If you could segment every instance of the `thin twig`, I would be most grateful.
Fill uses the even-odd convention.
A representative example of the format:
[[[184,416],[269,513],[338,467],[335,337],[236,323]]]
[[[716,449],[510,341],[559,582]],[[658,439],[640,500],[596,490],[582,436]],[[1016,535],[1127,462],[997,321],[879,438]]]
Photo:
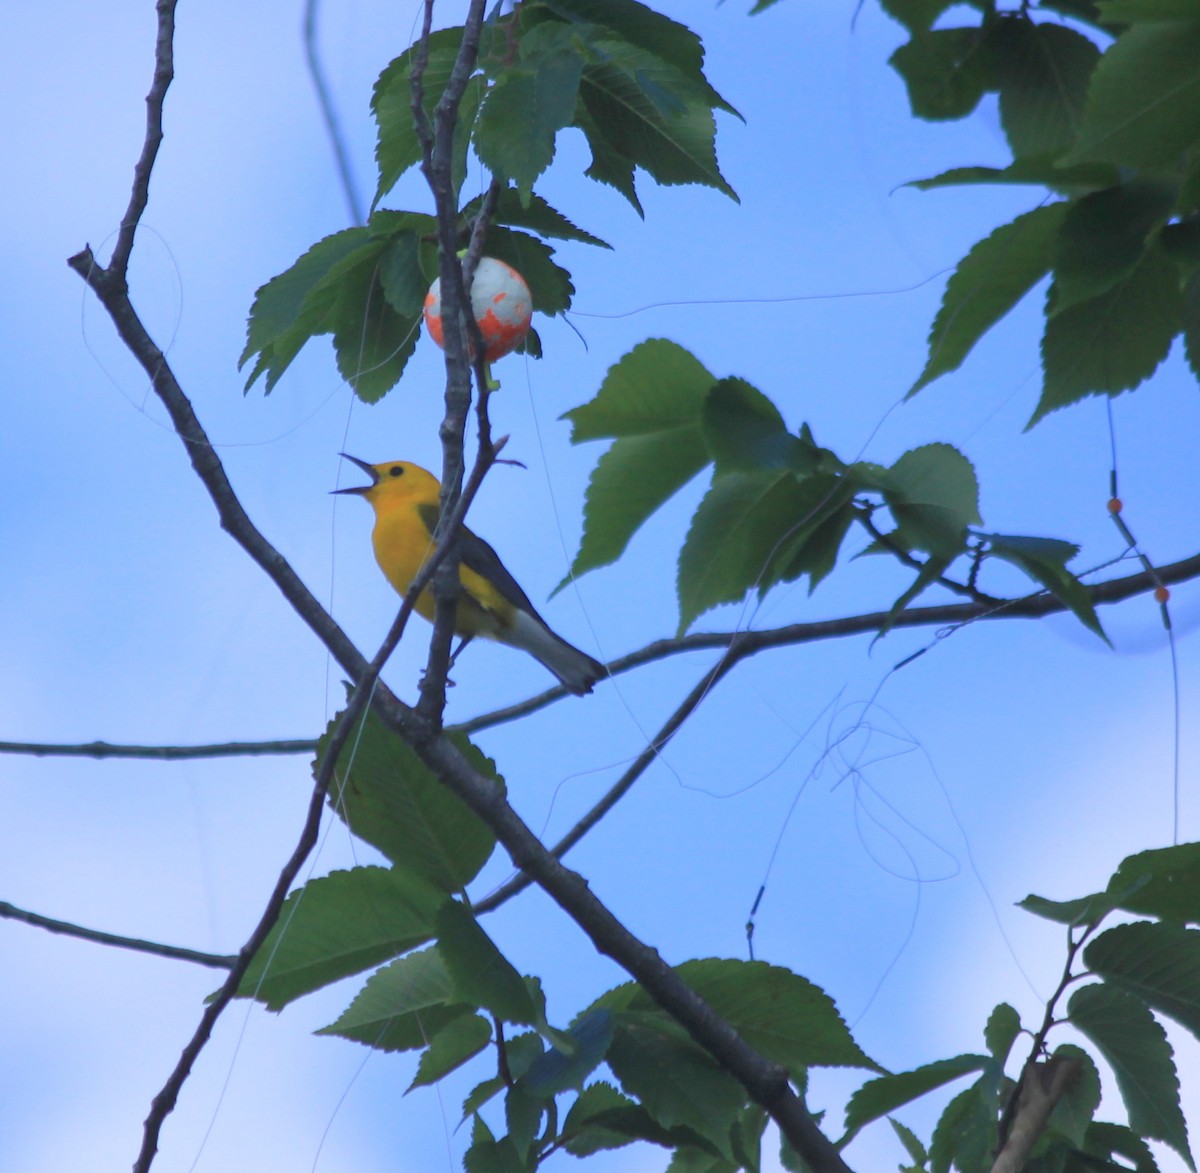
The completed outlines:
[[[0,753],[27,755],[31,756],[84,757],[99,759],[185,760],[242,756],[286,755],[316,752],[317,739],[295,739],[254,742],[231,742],[189,746],[158,746],[115,744],[102,741],[74,744],[12,742],[0,741]]]
[[[334,156],[339,179],[350,217],[354,225],[363,226],[365,219],[361,197],[357,189],[344,138],[320,60],[317,31],[318,0],[307,0],[305,11],[303,31],[307,66]]]
[[[183,960],[214,968],[230,969],[236,960],[233,956],[212,954],[189,949],[101,931],[48,917],[19,908],[5,901],[0,901],[0,917],[25,923],[54,933],[176,960]]]
[[[953,628],[981,620],[1034,619],[1068,611],[1067,605],[1045,591],[1021,598],[999,601],[993,606],[973,602],[910,608],[893,617],[885,611],[787,625],[773,629],[694,633],[679,638],[656,640],[607,664],[608,675],[615,675],[670,656],[704,650],[720,649],[746,641],[746,655],[776,648],[876,632],[889,620],[892,628],[935,626]],[[1142,572],[1086,587],[1087,596],[1093,605],[1109,605],[1152,591],[1161,583],[1171,585],[1200,578],[1200,553],[1157,569],[1155,573]],[[469,734],[499,725],[540,710],[570,694],[557,685],[523,701],[486,713],[449,727],[450,731]]]
[[[745,654],[735,643],[699,681],[621,777],[551,850],[553,856],[560,859],[623,797],[723,676],[728,673]],[[533,880],[523,872],[508,881],[474,906],[477,913],[490,912],[526,888]]]

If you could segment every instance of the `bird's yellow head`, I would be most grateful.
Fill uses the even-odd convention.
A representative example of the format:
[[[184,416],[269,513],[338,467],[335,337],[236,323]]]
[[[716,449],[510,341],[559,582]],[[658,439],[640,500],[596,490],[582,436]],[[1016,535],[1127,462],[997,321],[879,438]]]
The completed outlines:
[[[333,492],[363,496],[376,510],[403,503],[421,504],[428,503],[437,504],[440,490],[440,483],[429,471],[413,463],[405,461],[392,461],[373,465],[342,452],[343,457],[353,462],[371,478],[371,484],[341,489]]]

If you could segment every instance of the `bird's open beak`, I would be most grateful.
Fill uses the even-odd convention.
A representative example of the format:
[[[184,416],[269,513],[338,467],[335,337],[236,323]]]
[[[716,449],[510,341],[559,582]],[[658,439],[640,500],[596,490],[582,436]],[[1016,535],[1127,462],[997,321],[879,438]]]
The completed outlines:
[[[349,460],[360,468],[370,477],[371,481],[369,485],[344,488],[330,491],[335,494],[341,494],[364,495],[371,489],[378,480],[378,476],[372,465],[358,458],[345,453],[339,453],[344,458]]]

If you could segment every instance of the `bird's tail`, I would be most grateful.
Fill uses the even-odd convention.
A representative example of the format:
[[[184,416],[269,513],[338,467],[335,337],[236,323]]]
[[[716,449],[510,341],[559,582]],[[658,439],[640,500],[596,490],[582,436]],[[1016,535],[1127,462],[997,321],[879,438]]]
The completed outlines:
[[[593,685],[607,674],[604,666],[588,654],[570,644],[553,632],[535,617],[523,611],[517,611],[512,624],[495,638],[529,652],[557,677],[564,687],[576,695],[583,695],[592,691]]]

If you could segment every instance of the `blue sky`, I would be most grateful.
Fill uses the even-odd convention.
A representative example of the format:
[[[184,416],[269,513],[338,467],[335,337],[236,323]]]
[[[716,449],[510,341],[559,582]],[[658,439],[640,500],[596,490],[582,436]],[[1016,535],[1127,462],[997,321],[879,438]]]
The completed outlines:
[[[1011,906],[1030,891],[1062,899],[1093,890],[1127,853],[1171,840],[1174,718],[1170,660],[1155,606],[1145,598],[1104,612],[1114,652],[1069,621],[975,624],[889,678],[888,668],[935,638],[917,631],[774,652],[739,668],[608,820],[569,857],[620,916],[670,958],[744,954],[746,915],[778,841],[755,937],[757,955],[807,974],[833,994],[869,1053],[896,1070],[979,1046],[986,1013],[1003,998],[1034,1022],[1044,996],[1061,967],[1061,934]],[[977,463],[987,527],[1080,540],[1088,566],[1121,552],[1105,510],[1110,455],[1103,406],[1095,400],[1021,432],[1037,398],[1038,292],[957,372],[896,407],[919,369],[943,274],[983,232],[1037,203],[1033,190],[918,192],[898,186],[956,164],[1006,161],[994,107],[954,125],[916,124],[886,59],[903,34],[873,5],[782,3],[754,20],[737,4],[676,3],[662,6],[705,36],[711,80],[747,119],[720,118],[718,154],[741,205],[708,190],[643,186],[644,222],[619,197],[580,178],[587,150],[566,135],[544,195],[617,250],[561,249],[577,288],[575,324],[538,322],[548,358],[502,362],[494,425],[529,470],[497,469],[471,515],[540,607],[576,549],[584,487],[600,446],[571,447],[561,413],[591,397],[609,365],[647,335],[680,341],[716,373],[745,376],[840,454],[890,462],[913,444],[944,439]],[[271,587],[225,535],[139,372],[65,260],[88,241],[103,257],[127,201],[151,68],[153,5],[70,3],[6,13],[0,77],[7,123],[2,331],[8,391],[0,400],[6,645],[1,737],[16,740],[182,743],[316,735],[336,708],[340,674]],[[336,452],[437,465],[441,355],[423,341],[401,385],[375,408],[353,403],[325,343],[310,345],[271,396],[243,395],[236,362],[254,289],[347,219],[304,65],[297,3],[180,5],[176,81],[167,102],[166,136],[131,274],[134,302],[172,361],[250,514],[366,651],[374,651],[397,607],[369,552],[369,510],[328,490],[351,481]],[[224,953],[240,946],[297,836],[310,783],[303,758],[158,764],[3,758],[0,900],[89,926]],[[210,971],[60,938],[5,920],[0,992],[7,1010],[0,1060],[0,1168],[22,1171],[128,1168],[146,1111],[218,980]],[[452,1133],[467,1080],[402,1099],[414,1061],[311,1035],[352,996],[352,981],[273,1015],[238,1004],[226,1016],[165,1130],[157,1170],[455,1169],[466,1136]],[[712,661],[700,653],[665,661],[482,737],[527,821],[554,839],[601,793]],[[1128,524],[1159,563],[1195,552],[1197,390],[1176,354],[1149,384],[1115,404]],[[565,637],[608,659],[675,630],[673,559],[703,485],[696,484],[646,525],[619,564],[586,576],[542,609]],[[325,2],[321,28],[325,59],[361,187],[372,188],[371,83],[413,35],[413,4]],[[543,897],[530,893],[488,921],[518,966],[545,975],[552,1019],[563,1020],[620,976]],[[898,573],[869,560],[846,564],[809,599],[801,587],[774,592],[757,611],[728,607],[700,620],[712,630],[835,616],[886,606],[905,585]],[[457,668],[451,717],[466,717],[543,689],[539,665],[503,647],[474,646]],[[1190,584],[1173,592],[1182,699],[1181,835],[1197,836],[1195,701],[1200,593]],[[401,696],[413,697],[426,629],[414,629],[385,675]],[[372,858],[336,825],[323,837],[316,872]],[[886,1135],[851,1152],[861,1169],[887,1167],[900,1155]],[[596,1167],[661,1168],[661,1154],[639,1151]],[[835,1118],[850,1077],[818,1078]],[[426,196],[411,177],[390,202],[425,210]],[[850,769],[822,751],[845,734]],[[1180,1039],[1194,1092],[1196,1048]],[[931,1112],[904,1117],[927,1134]]]

